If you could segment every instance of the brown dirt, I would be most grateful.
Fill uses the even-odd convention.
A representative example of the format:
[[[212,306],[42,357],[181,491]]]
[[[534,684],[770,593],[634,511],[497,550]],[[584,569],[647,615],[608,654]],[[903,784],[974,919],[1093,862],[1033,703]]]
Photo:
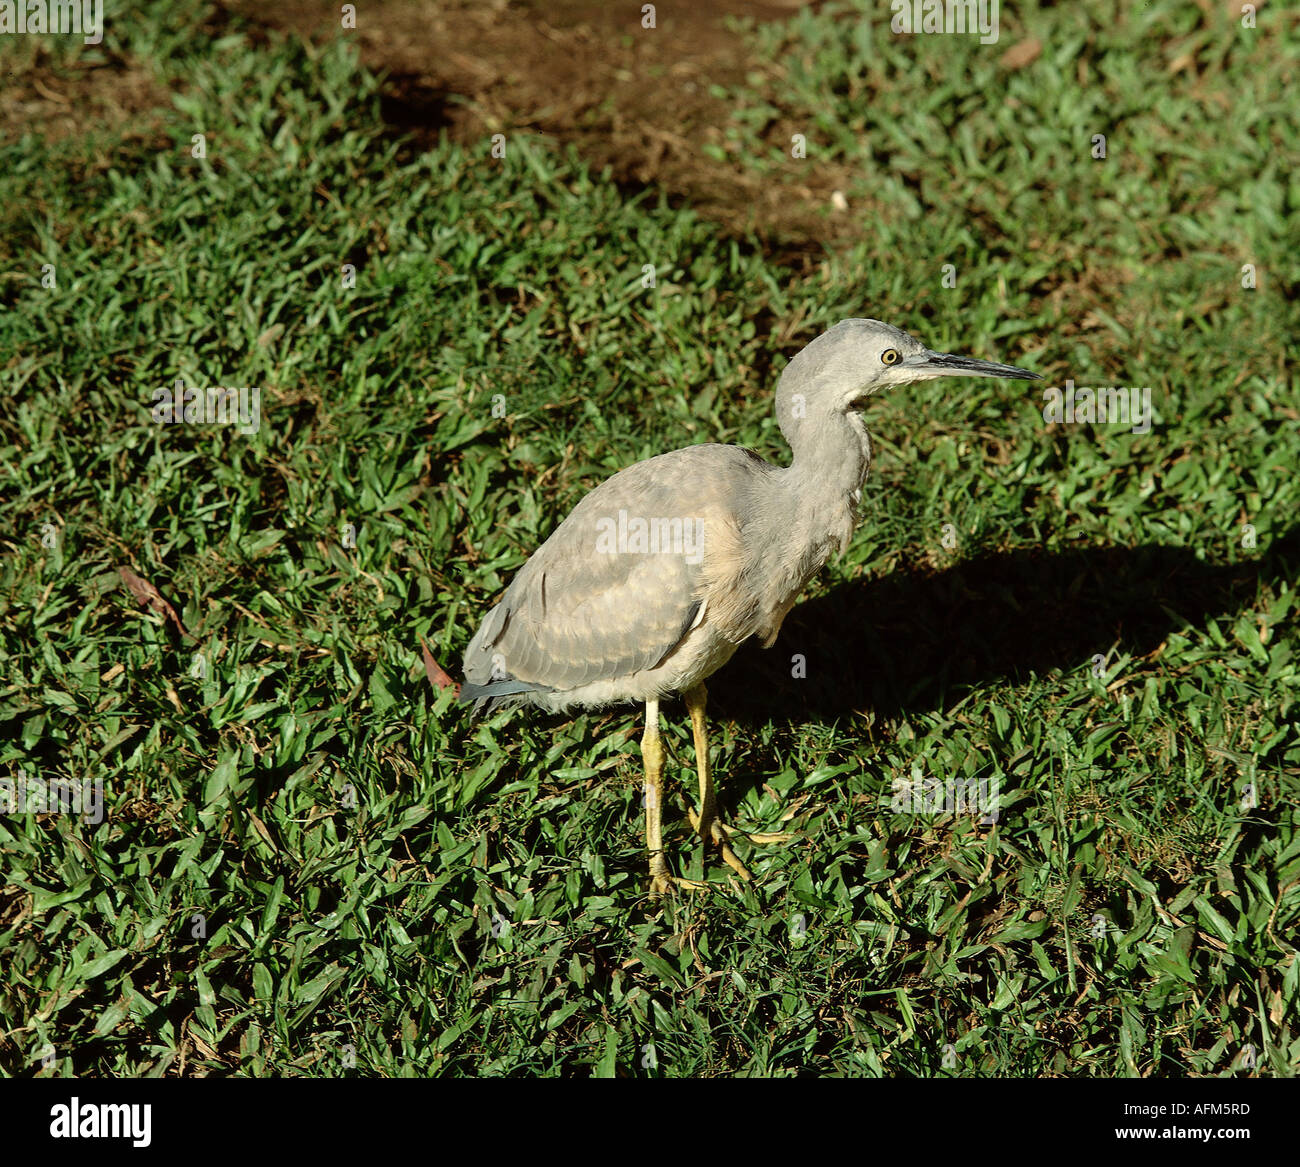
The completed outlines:
[[[572,143],[596,170],[609,166],[614,181],[631,189],[658,188],[676,205],[687,203],[734,235],[753,231],[780,252],[808,253],[811,241],[830,234],[826,212],[834,190],[847,184],[847,173],[789,160],[803,171],[790,182],[767,182],[741,165],[709,157],[705,145],[728,150],[729,105],[709,87],[742,83],[748,71],[774,65],[754,60],[743,37],[728,21],[740,17],[766,22],[790,17],[800,0],[730,0],[729,4],[657,5],[655,30],[641,28],[641,3],[594,1],[372,0],[360,8],[356,31],[340,31],[337,3],[294,0],[269,8],[255,0],[229,0],[229,9],[251,21],[291,32],[310,42],[340,35],[356,37],[365,65],[387,75],[383,112],[388,123],[428,147],[445,130],[454,141],[478,144],[493,133],[532,132],[558,143]],[[770,126],[768,139],[788,141],[793,128]]]
[[[54,63],[36,38],[12,38],[0,72],[0,141],[15,139],[32,130],[53,141],[95,132],[103,126],[124,129],[128,138],[153,140],[162,126],[149,112],[170,106],[171,96],[145,63],[120,61],[91,65]]]

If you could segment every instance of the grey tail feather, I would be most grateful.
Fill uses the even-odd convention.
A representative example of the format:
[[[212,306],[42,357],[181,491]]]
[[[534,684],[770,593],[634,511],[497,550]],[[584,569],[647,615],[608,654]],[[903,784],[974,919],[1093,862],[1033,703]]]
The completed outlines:
[[[512,696],[539,691],[546,692],[551,691],[546,686],[509,679],[505,679],[484,684],[477,684],[467,681],[462,684],[458,699],[460,703],[475,703],[471,718],[476,719],[486,713],[490,713],[498,707],[507,703],[506,699]]]
[[[460,702],[465,703],[483,698],[499,697],[535,691],[545,687],[539,685],[508,679],[480,685],[466,681],[462,685],[459,696]]]

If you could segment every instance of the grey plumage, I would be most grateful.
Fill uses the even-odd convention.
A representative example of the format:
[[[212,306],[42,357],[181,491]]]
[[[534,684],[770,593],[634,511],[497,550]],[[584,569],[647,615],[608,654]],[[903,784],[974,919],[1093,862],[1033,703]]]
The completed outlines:
[[[461,697],[483,701],[488,709],[529,701],[551,711],[641,696],[646,688],[666,692],[663,684],[648,681],[626,695],[597,688],[602,682],[654,673],[690,636],[714,579],[704,562],[710,548],[731,544],[741,537],[734,515],[751,510],[762,479],[778,471],[746,449],[702,444],[661,455],[620,471],[585,496],[541,548],[524,565],[467,649],[463,671],[470,682],[488,690],[482,697],[473,686]],[[680,553],[617,548],[620,511],[631,520],[679,520],[683,533]],[[702,524],[704,542],[697,555],[687,551],[687,523],[697,532]],[[748,635],[743,614],[731,631],[740,639]],[[602,534],[613,537],[613,549],[597,551]],[[527,683],[528,690],[506,688],[508,681]],[[707,500],[695,490],[708,481]]]

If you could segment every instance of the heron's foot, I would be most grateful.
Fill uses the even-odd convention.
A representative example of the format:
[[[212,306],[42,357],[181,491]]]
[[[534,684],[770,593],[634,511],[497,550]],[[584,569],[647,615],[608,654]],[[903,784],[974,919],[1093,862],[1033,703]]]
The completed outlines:
[[[659,898],[680,889],[696,891],[703,891],[712,890],[713,885],[707,883],[669,874],[651,876],[650,892],[651,898]]]
[[[707,838],[701,826],[700,817],[689,807],[687,812],[693,828],[706,842],[711,841],[719,846],[722,860],[746,882],[752,881],[752,875],[744,864],[735,854],[728,842],[728,837],[733,834],[739,834],[743,837],[743,832],[733,831],[715,817],[709,820]]]
[[[650,894],[652,898],[658,898],[679,888],[690,890],[707,890],[712,886],[704,882],[673,875],[669,873],[662,855],[652,857],[650,867]]]
[[[791,841],[796,835],[790,832],[764,833],[748,833],[715,818],[711,823],[711,832],[714,840],[721,842],[719,831],[729,838],[739,837],[755,845],[769,845]],[[699,832],[699,817],[693,810],[688,808],[687,812],[693,828]]]

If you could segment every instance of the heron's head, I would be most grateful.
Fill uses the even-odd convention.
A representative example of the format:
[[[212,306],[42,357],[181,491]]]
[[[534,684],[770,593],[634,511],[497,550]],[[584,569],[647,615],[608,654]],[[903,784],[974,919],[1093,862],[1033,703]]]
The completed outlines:
[[[808,416],[844,413],[862,408],[869,396],[885,388],[947,376],[983,376],[1037,381],[1040,375],[1008,365],[933,351],[898,328],[878,320],[859,318],[843,320],[813,340],[793,358],[781,376],[777,394],[778,421],[788,438],[787,422]]]

